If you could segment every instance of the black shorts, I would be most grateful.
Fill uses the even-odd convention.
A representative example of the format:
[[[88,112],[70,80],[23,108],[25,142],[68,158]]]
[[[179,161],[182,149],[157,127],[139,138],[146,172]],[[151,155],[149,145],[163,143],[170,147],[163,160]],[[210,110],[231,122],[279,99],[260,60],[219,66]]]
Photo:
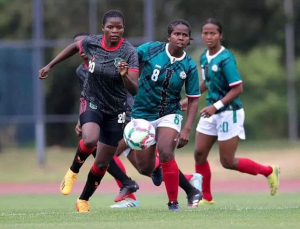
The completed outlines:
[[[81,98],[80,101],[80,123],[82,127],[85,123],[91,122],[96,123],[100,126],[100,133],[99,142],[108,145],[117,147],[119,142],[122,138],[125,120],[125,112],[115,115],[109,115],[104,113],[94,104],[90,102],[83,98]]]

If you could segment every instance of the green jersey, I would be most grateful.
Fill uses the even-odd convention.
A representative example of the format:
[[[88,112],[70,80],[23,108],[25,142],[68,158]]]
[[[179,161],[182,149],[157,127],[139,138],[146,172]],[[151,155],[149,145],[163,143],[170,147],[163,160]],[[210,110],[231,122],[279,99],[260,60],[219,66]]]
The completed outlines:
[[[185,84],[186,97],[193,97],[197,98],[200,97],[198,71],[195,63],[188,54],[184,53],[182,57],[178,58],[172,57],[168,51],[168,44],[161,42],[148,42],[138,47],[137,50],[140,63],[144,64],[143,70],[140,76],[139,83],[138,92],[135,98],[134,105],[132,111],[132,117],[145,119],[149,121],[155,120],[170,114],[181,114],[180,106],[181,90],[184,84]]]
[[[230,91],[232,87],[242,83],[240,75],[237,69],[235,58],[231,52],[225,48],[221,46],[221,50],[213,56],[209,56],[208,50],[204,51],[204,52],[200,57],[200,64],[202,72],[202,77],[204,81],[205,85],[208,89],[206,100],[206,105],[208,106],[213,104],[224,97]],[[243,107],[240,100],[237,96],[233,101],[222,108],[217,113],[227,110],[237,110]]]

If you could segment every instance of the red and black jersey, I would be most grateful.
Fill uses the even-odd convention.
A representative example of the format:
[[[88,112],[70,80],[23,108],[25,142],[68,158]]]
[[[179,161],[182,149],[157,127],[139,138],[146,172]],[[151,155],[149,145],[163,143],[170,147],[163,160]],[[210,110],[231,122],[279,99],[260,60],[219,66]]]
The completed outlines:
[[[133,46],[122,38],[116,47],[107,47],[105,44],[105,38],[101,35],[91,35],[82,40],[79,46],[80,52],[84,52],[89,58],[89,72],[83,88],[82,96],[89,101],[97,105],[102,112],[108,114],[116,114],[124,112],[126,109],[126,105],[127,91],[124,87],[122,79],[118,71],[117,65],[120,60],[124,60],[129,66],[129,71],[139,71],[139,65],[137,52],[134,46]]]

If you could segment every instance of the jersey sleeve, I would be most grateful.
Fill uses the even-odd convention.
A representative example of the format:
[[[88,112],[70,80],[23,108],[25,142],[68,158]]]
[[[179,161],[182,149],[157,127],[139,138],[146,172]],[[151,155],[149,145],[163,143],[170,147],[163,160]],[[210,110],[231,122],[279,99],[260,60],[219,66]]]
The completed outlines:
[[[141,45],[137,47],[138,59],[140,63],[146,62],[149,58],[149,46],[150,42],[148,42],[146,43]]]
[[[88,54],[88,45],[94,41],[95,40],[94,36],[96,35],[91,35],[84,38],[84,39],[80,41],[78,45],[79,53],[83,53],[82,52],[86,54]]]
[[[193,63],[190,68],[187,74],[187,77],[185,83],[186,96],[189,98],[198,98],[202,95],[201,94],[199,87],[199,79],[197,67],[195,63]]]
[[[128,71],[139,72],[139,61],[137,51],[134,49],[129,57],[128,62]]]
[[[242,80],[239,73],[237,69],[235,58],[232,56],[231,56],[225,60],[223,64],[223,72],[227,80],[230,87],[232,87],[238,85],[242,83]]]

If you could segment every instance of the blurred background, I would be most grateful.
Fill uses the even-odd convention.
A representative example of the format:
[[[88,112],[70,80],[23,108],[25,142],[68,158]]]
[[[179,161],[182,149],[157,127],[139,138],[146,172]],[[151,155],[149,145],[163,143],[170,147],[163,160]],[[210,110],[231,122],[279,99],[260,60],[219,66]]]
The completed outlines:
[[[200,55],[205,49],[201,40],[201,23],[209,17],[216,17],[222,22],[224,29],[223,45],[234,53],[244,84],[244,92],[241,97],[246,113],[245,125],[247,140],[239,151],[267,163],[276,155],[276,163],[286,163],[286,167],[295,173],[289,178],[299,178],[294,169],[299,158],[299,110],[300,106],[299,93],[296,89],[300,88],[300,8],[300,0],[232,0],[228,1],[214,0],[46,0],[0,0],[0,162],[0,170],[13,171],[13,166],[8,166],[13,160],[18,162],[17,167],[33,173],[27,180],[18,177],[15,181],[36,181],[43,170],[30,171],[38,165],[40,169],[48,167],[47,173],[50,181],[52,172],[60,172],[59,178],[52,178],[56,181],[61,178],[72,159],[79,140],[74,131],[78,115],[80,89],[75,71],[81,60],[78,55],[52,68],[49,79],[42,81],[38,80],[38,71],[65,47],[72,42],[72,37],[78,32],[101,33],[102,17],[107,10],[114,9],[120,10],[124,14],[126,22],[125,37],[136,46],[151,40],[166,41],[167,27],[170,21],[177,18],[183,18],[191,23],[193,40],[187,51],[198,64]],[[192,171],[193,156],[194,129],[190,142],[181,155],[188,168]],[[11,176],[3,176],[1,181],[11,181]],[[200,100],[200,108],[204,106],[204,96]],[[217,153],[214,159],[219,166]],[[25,161],[24,169],[19,161]]]

